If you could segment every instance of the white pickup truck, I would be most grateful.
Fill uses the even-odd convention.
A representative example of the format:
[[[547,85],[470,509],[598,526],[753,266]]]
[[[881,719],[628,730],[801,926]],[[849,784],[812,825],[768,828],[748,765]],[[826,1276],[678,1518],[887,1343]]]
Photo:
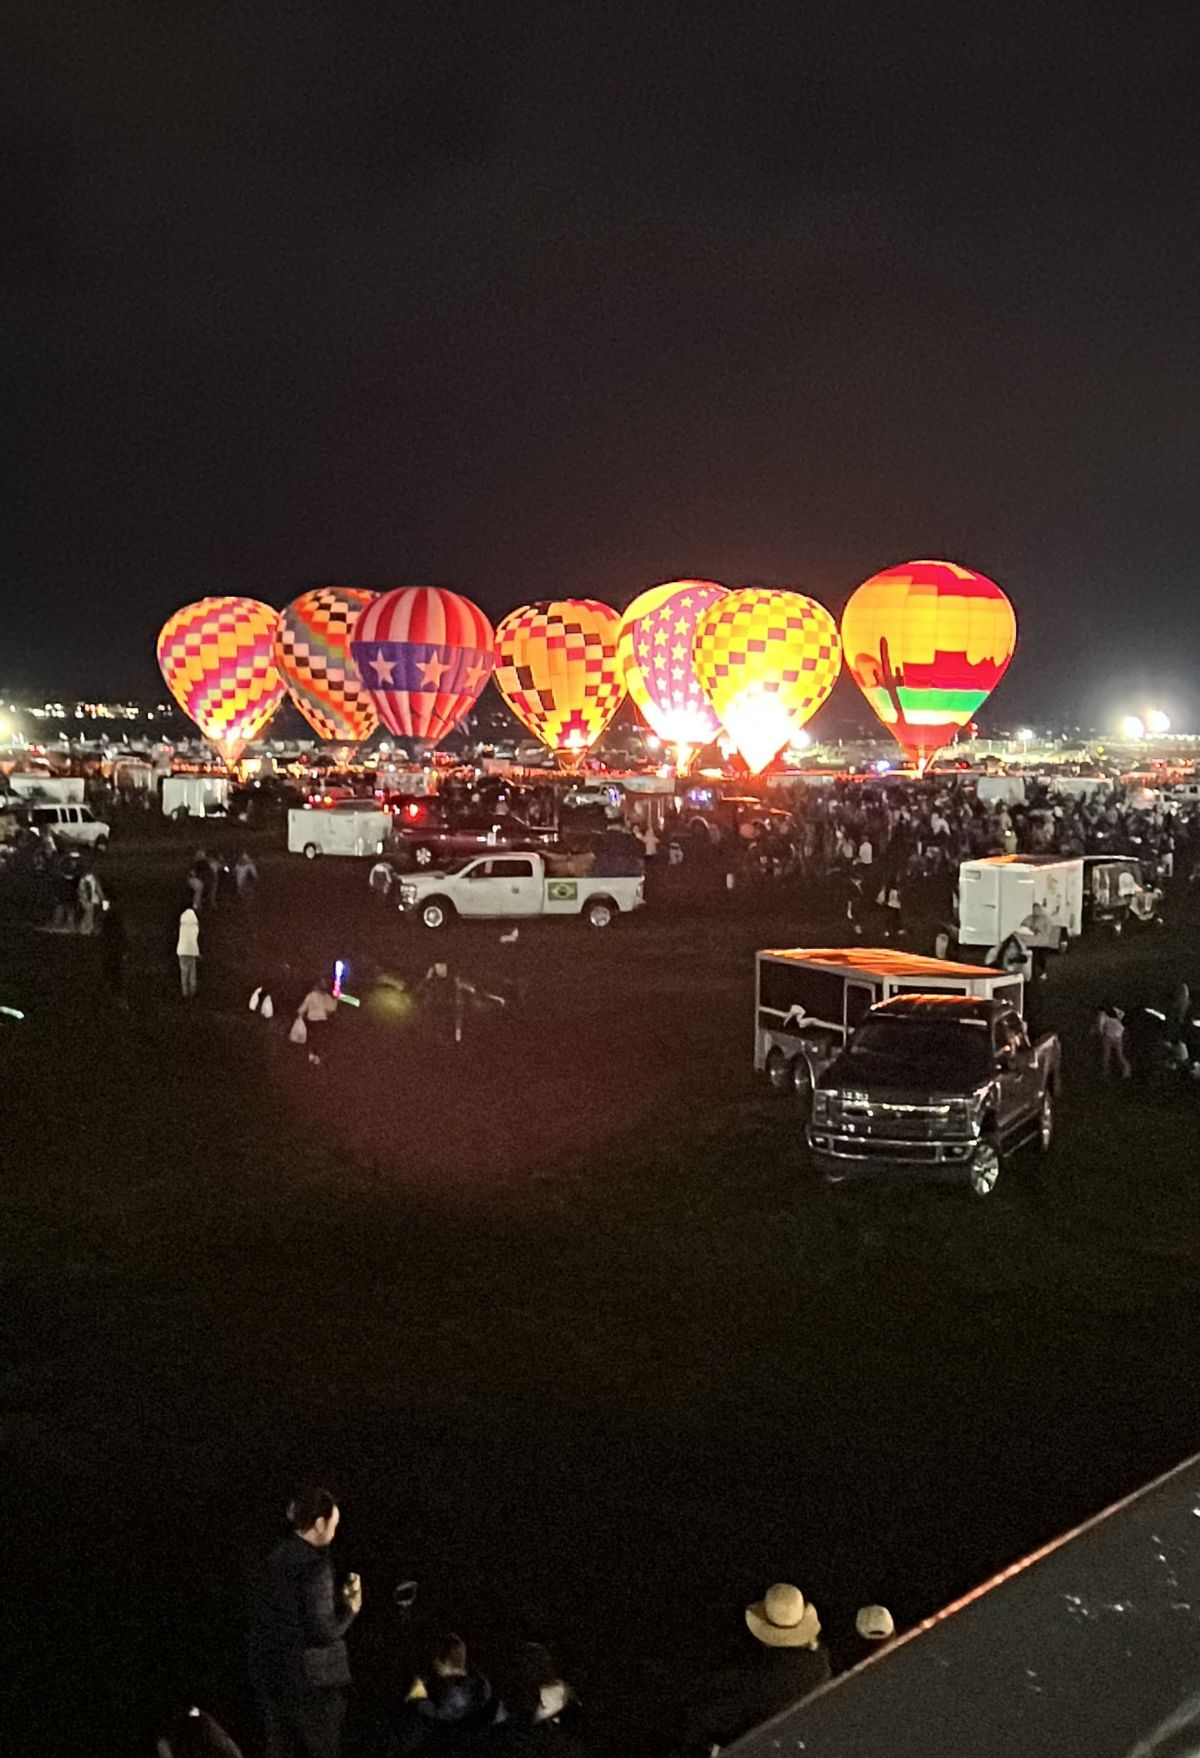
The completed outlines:
[[[444,870],[403,876],[399,888],[400,909],[416,915],[427,929],[444,929],[455,917],[505,920],[546,916],[580,916],[594,927],[607,928],[618,914],[639,908],[644,900],[644,881],[641,877],[552,876],[541,854],[530,852],[498,854],[464,860]]]

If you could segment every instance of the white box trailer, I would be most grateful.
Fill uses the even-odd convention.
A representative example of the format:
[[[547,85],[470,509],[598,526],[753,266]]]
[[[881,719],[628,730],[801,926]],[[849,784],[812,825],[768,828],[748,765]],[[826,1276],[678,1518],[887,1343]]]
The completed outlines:
[[[171,774],[163,778],[161,792],[162,814],[175,819],[193,817],[202,818],[210,814],[223,811],[227,806],[231,785],[229,777],[215,774]]]
[[[1021,928],[1026,944],[1047,949],[1062,949],[1082,932],[1084,885],[1082,858],[1005,855],[963,862],[959,871],[959,943],[965,946],[993,947]]]
[[[35,771],[25,772],[13,771],[8,779],[11,792],[25,801],[59,804],[82,804],[85,797],[85,786],[83,777],[55,775],[45,772]]]
[[[371,802],[363,801],[364,810],[337,808],[292,808],[288,814],[288,852],[300,853],[311,860],[323,854],[357,857],[377,856],[384,853],[389,844],[392,826],[390,815],[375,808]]]
[[[1023,978],[991,968],[952,962],[889,948],[766,949],[756,954],[755,1068],[779,1091],[794,1090],[806,1110],[815,1081],[843,1047],[871,1006],[899,995],[944,994],[1003,1000],[1021,1012],[1023,1008]]]

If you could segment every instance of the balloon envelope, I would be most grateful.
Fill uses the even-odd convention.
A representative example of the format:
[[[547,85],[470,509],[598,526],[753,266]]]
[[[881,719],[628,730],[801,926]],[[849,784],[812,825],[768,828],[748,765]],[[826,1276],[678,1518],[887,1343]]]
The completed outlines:
[[[969,723],[1005,672],[1016,646],[1016,618],[1010,602],[999,586],[985,576],[954,563],[926,560],[902,564],[879,573],[856,588],[843,613],[841,631],[847,666],[873,710],[909,756],[921,767],[961,728]]]
[[[637,597],[623,613],[618,653],[624,684],[634,704],[655,733],[678,750],[681,764],[686,764],[685,752],[700,748],[715,739],[721,726],[692,665],[692,646],[698,619],[710,606],[726,595],[726,588],[713,582],[684,580],[652,587]]]
[[[395,735],[436,744],[457,725],[477,700],[494,666],[494,633],[483,611],[461,595],[443,588],[422,586],[395,589],[379,596],[360,614],[351,643],[351,653],[360,677],[385,725]]]
[[[824,607],[805,595],[785,590],[750,588],[730,592],[710,606],[698,622],[693,651],[695,671],[717,715],[754,774],[760,771],[779,753],[828,696],[840,671],[841,655],[836,623]]]
[[[232,767],[247,744],[259,736],[284,695],[284,684],[274,663],[273,650],[278,617],[272,606],[243,597],[208,597],[180,609],[163,625],[157,640],[157,657],[165,682],[179,705]]]
[[[517,718],[556,754],[564,768],[576,768],[613,717],[625,694],[617,657],[621,618],[614,609],[594,600],[543,601],[511,612],[496,630],[497,661],[496,684]]]
[[[350,640],[358,618],[373,599],[374,593],[360,589],[333,587],[312,589],[287,606],[281,613],[275,639],[275,660],[293,702],[320,738],[355,743],[370,738],[379,721],[373,704],[361,683],[350,652]]]

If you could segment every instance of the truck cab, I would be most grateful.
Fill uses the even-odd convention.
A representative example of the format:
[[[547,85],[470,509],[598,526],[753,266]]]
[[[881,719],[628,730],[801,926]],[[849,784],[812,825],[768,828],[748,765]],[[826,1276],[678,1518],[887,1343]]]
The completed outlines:
[[[955,963],[884,948],[848,948],[797,948],[759,951],[756,958],[755,1070],[765,1075],[776,1092],[794,1092],[807,1118],[815,1083],[874,1005],[897,996],[932,993],[1000,999],[1020,1012],[1023,1002],[1023,979],[989,967]]]
[[[1053,1033],[1032,1042],[1019,1010],[1005,1000],[928,994],[898,997],[871,1008],[838,1058],[822,1073],[814,1094],[807,1139],[815,1165],[830,1183],[886,1172],[894,1177],[961,1182],[981,1197],[992,1194],[1006,1156],[1031,1141],[1046,1153],[1053,1139],[1061,1050]]]

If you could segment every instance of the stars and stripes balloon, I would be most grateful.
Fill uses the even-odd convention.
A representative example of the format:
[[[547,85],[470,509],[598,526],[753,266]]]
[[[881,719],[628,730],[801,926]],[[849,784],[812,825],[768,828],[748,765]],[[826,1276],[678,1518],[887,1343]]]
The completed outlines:
[[[294,704],[320,738],[356,744],[370,737],[379,722],[375,708],[360,680],[350,652],[351,637],[359,616],[375,597],[371,592],[355,588],[325,587],[306,592],[281,612],[275,639],[275,662]]]
[[[625,694],[617,653],[621,619],[614,609],[598,601],[580,599],[536,603],[511,612],[496,631],[497,666],[495,676],[497,685],[516,717],[556,754],[563,768],[576,768],[610,722]]]
[[[385,726],[398,736],[436,744],[454,728],[476,703],[494,665],[494,633],[488,618],[472,602],[451,590],[419,585],[392,590],[375,599],[359,616],[351,643],[351,653],[359,675]]]
[[[922,560],[891,567],[858,586],[843,612],[841,631],[847,667],[876,715],[920,769],[972,718],[1003,675],[1015,650],[1017,630],[1013,607],[1001,588],[982,574],[951,562]]]
[[[157,656],[162,675],[175,700],[232,768],[247,744],[259,736],[284,696],[284,684],[274,662],[274,642],[278,617],[272,606],[244,597],[208,597],[179,609],[163,626],[157,640]]]
[[[791,591],[749,587],[728,593],[709,607],[698,621],[693,648],[695,672],[716,714],[753,773],[758,773],[783,749],[828,696],[839,674],[841,657],[837,626],[827,610],[809,597]]]
[[[629,605],[622,620],[618,654],[625,686],[635,706],[654,732],[676,751],[677,768],[685,770],[695,752],[716,738],[721,725],[697,678],[692,662],[693,639],[699,617],[726,594],[727,588],[709,581],[682,580],[655,586],[642,593]]]

